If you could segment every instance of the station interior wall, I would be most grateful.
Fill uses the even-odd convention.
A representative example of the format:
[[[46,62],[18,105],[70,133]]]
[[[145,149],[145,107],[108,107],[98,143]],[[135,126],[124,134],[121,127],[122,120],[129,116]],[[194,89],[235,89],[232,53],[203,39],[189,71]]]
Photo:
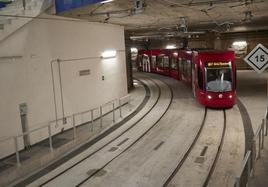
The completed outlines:
[[[73,60],[66,62],[61,62],[61,73],[63,96],[65,115],[70,115],[74,113],[85,111],[101,105],[109,101],[123,96],[127,94],[126,64],[125,49],[124,28],[120,26],[105,24],[65,20],[67,21],[55,20],[34,19],[26,25],[18,30],[7,38],[0,42],[0,129],[0,140],[10,136],[14,136],[22,133],[22,129],[19,106],[22,102],[27,104],[27,121],[29,130],[34,129],[47,124],[50,120],[55,120],[54,99],[52,82],[51,61],[55,59],[76,59],[88,57],[91,58],[80,60]],[[55,62],[52,66],[55,79],[55,90],[58,118],[62,117],[58,64]],[[0,159],[15,152],[13,139],[0,143]],[[33,134],[29,137],[30,144],[34,144],[48,137],[48,130],[44,129]],[[106,50],[117,50],[116,58],[100,59],[101,53]],[[61,123],[52,127],[53,134],[60,132],[63,129],[71,128],[71,124],[63,124]],[[82,70],[90,70],[90,75],[80,76],[78,72]],[[19,150],[24,148],[23,138],[19,138]],[[51,19],[59,17],[44,14]]]

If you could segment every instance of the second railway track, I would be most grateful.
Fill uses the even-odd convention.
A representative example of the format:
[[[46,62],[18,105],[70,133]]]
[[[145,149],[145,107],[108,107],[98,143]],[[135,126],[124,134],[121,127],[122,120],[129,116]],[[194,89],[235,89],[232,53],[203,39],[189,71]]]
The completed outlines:
[[[207,186],[211,177],[213,173],[223,146],[226,129],[226,114],[225,110],[218,110],[206,109],[206,110],[202,124],[194,140],[187,151],[182,159],[178,163],[176,168],[170,176],[166,181],[163,186],[181,186],[181,187],[185,186],[189,187],[194,186]]]
[[[151,81],[156,85],[160,91],[157,101],[147,113],[137,121],[137,124],[123,133],[119,136],[111,141],[100,149],[78,163],[70,167],[55,175],[51,178],[48,176],[44,176],[41,183],[36,181],[29,186],[54,186],[58,184],[62,185],[63,180],[64,182],[64,186],[79,186],[94,176],[115,159],[122,154],[127,150],[147,133],[150,129],[154,127],[168,109],[172,100],[172,90],[168,88],[168,86],[162,82],[157,80]],[[51,171],[55,173],[57,171]]]
[[[157,102],[153,105],[149,112],[138,121],[139,125],[135,125],[124,132],[119,133],[108,141],[96,151],[90,150],[92,153],[87,158],[55,175],[55,171],[51,171],[52,175],[44,176],[40,182],[34,182],[31,186],[56,186],[60,185],[69,186],[131,186],[185,186],[189,187],[194,186],[211,186],[211,178],[215,180],[219,172],[218,162],[222,164],[222,149],[226,152],[223,146],[224,140],[226,136],[226,121],[230,121],[231,119],[226,120],[226,115],[231,114],[233,110],[228,111],[226,114],[225,110],[218,110],[206,109],[197,104],[190,93],[180,91],[186,87],[181,87],[168,78],[155,75],[145,75],[139,77],[152,81],[161,90],[158,96]]]

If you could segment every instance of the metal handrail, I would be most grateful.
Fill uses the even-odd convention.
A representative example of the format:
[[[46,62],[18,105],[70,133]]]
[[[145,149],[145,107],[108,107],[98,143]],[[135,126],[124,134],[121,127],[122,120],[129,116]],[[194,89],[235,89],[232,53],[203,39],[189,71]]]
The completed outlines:
[[[241,182],[241,178],[243,174],[245,169],[246,169],[246,165],[247,167],[248,172],[247,175],[249,179],[251,172],[251,155],[252,157],[251,151],[247,151],[246,155],[243,160],[242,166],[239,172],[238,177],[236,177],[235,187],[240,187]]]
[[[104,104],[99,107],[96,107],[92,109],[76,113],[71,114],[73,115],[65,116],[64,118],[60,118],[55,120],[52,120],[46,123],[46,124],[31,130],[29,130],[20,134],[13,136],[8,137],[1,139],[0,138],[0,143],[2,143],[8,140],[9,140],[13,139],[14,141],[15,152],[17,161],[17,165],[19,166],[21,165],[20,162],[19,149],[18,138],[28,135],[34,132],[38,131],[42,129],[48,128],[48,136],[50,148],[50,151],[53,151],[53,147],[51,126],[56,124],[52,124],[55,123],[57,124],[58,121],[63,121],[66,119],[71,118],[72,120],[72,122],[73,134],[75,140],[77,136],[76,131],[76,127],[75,116],[80,115],[82,115],[86,113],[90,113],[91,119],[91,128],[90,126],[91,131],[93,131],[94,121],[94,111],[100,110],[99,119],[100,117],[101,125],[101,129],[102,127],[102,118],[103,116],[102,111],[102,107],[106,106],[107,105],[111,105],[114,107],[112,108],[113,114],[113,124],[115,121],[115,110],[116,110],[115,106],[115,102],[118,100],[120,100],[119,101],[128,96],[129,95],[116,99],[114,99]],[[120,118],[121,116],[121,105],[119,102]]]
[[[246,168],[248,169],[248,177],[246,183],[248,183],[248,181],[250,178],[251,172],[254,177],[255,163],[261,156],[261,151],[264,147],[264,136],[267,136],[268,124],[268,111],[266,108],[266,110],[263,120],[262,118],[262,122],[259,126],[254,135],[252,143],[252,151],[248,151],[245,157],[244,157],[242,166],[240,171],[239,172],[235,182],[235,187],[240,187],[241,183],[241,178]],[[258,147],[258,153],[257,155],[256,151],[257,145]],[[258,145],[256,143],[258,140]]]
[[[118,100],[119,104],[119,110],[121,119],[122,117],[122,108],[121,107],[123,103],[122,104],[122,100],[125,100],[127,97],[128,101],[124,103],[128,103],[129,105],[131,98],[129,94],[127,95],[122,97]]]
[[[73,115],[77,116],[78,115],[93,111],[99,110],[100,109],[96,107],[94,108],[93,109],[81,112],[75,113],[71,115],[66,116],[63,118],[59,118],[58,120],[54,120],[47,122],[47,124],[36,128],[31,130],[29,130],[25,132],[14,136],[10,136],[3,139],[0,139],[0,143],[1,143],[8,140],[13,138],[16,137],[20,137],[33,133],[31,132],[35,132],[41,129],[47,128],[47,127],[52,125],[52,123],[56,123],[56,122],[64,120],[64,118],[72,118]],[[107,103],[113,104],[111,103],[117,99],[113,99],[113,100],[106,103],[100,106],[103,106],[109,104]]]
[[[129,94],[127,95],[122,97],[118,100],[123,100],[127,98],[129,101],[130,99],[130,95]]]

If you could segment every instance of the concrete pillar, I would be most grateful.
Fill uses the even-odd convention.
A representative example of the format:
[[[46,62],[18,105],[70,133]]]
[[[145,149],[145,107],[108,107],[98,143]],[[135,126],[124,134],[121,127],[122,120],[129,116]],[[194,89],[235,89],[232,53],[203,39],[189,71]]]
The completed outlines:
[[[207,32],[205,35],[206,47],[209,48],[215,48],[215,33],[213,32]]]
[[[127,76],[128,92],[133,88],[133,77],[132,68],[131,53],[130,47],[126,47],[126,62]]]
[[[215,39],[214,40],[214,48],[216,49],[220,49],[218,50],[222,49],[222,45],[220,35],[216,35]]]
[[[126,61],[126,69],[127,77],[128,93],[133,87],[133,77],[132,68],[131,51],[131,42],[129,37],[129,33],[125,32],[125,45]]]

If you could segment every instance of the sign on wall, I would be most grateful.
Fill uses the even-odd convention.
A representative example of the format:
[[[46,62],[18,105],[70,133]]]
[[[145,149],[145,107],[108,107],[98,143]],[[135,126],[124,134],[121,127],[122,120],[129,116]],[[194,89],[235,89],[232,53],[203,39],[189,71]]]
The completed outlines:
[[[268,49],[264,46],[262,44],[258,44],[244,59],[244,61],[252,67],[257,73],[261,73],[267,68],[268,64]]]
[[[85,6],[92,4],[98,3],[106,1],[107,0],[57,0],[55,1],[56,3],[56,12],[59,13],[63,12],[77,8]]]

